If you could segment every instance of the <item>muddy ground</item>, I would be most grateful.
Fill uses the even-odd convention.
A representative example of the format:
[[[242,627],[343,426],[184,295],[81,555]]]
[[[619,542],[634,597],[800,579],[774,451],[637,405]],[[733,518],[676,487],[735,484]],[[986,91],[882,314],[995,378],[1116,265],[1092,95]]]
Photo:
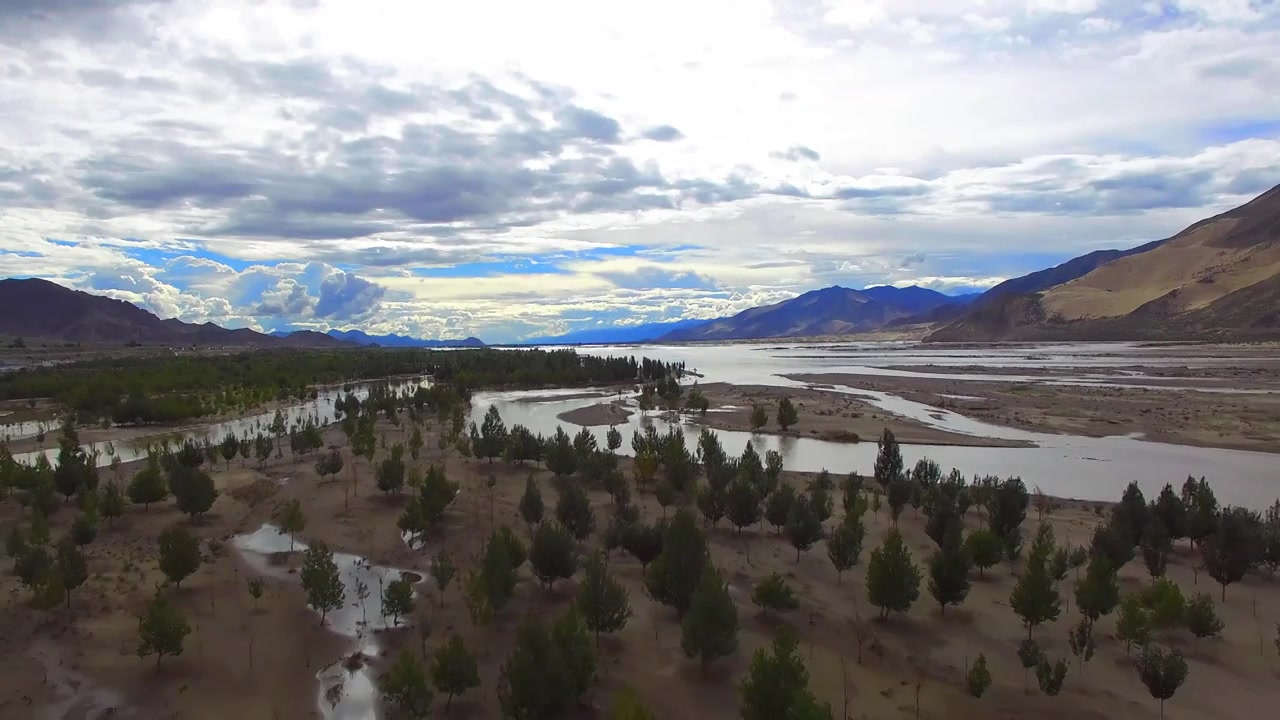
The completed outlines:
[[[462,483],[462,493],[449,512],[446,530],[422,551],[406,548],[394,526],[404,499],[377,493],[367,461],[356,462],[358,496],[344,509],[352,468],[350,455],[338,482],[319,482],[312,461],[273,460],[262,469],[220,466],[214,475],[222,492],[206,520],[191,523],[171,507],[133,508],[87,548],[93,577],[73,595],[70,609],[35,611],[11,574],[0,577],[0,640],[9,651],[0,656],[0,718],[40,718],[69,692],[109,689],[119,693],[117,718],[317,718],[315,672],[341,657],[347,642],[319,626],[295,581],[272,579],[256,612],[245,588],[250,572],[228,540],[273,518],[287,499],[300,499],[308,520],[306,540],[322,540],[336,550],[365,555],[374,562],[425,572],[433,552],[443,547],[467,569],[492,525],[508,524],[527,537],[516,507],[528,473],[538,476],[550,515],[556,499],[549,473],[535,467],[514,467],[451,456],[443,459],[450,478]],[[1073,665],[1060,697],[1025,691],[1015,646],[1027,633],[1007,604],[1018,568],[1002,564],[975,581],[966,603],[941,615],[928,594],[924,561],[933,546],[910,508],[900,522],[923,573],[920,599],[907,614],[879,623],[867,601],[863,580],[868,557],[890,526],[886,510],[866,516],[869,532],[860,564],[839,582],[821,542],[796,561],[794,548],[768,530],[709,529],[714,561],[731,583],[741,622],[740,649],[705,675],[680,652],[676,614],[644,596],[639,562],[615,553],[610,569],[629,590],[633,616],[623,631],[604,640],[597,683],[579,716],[599,717],[619,687],[633,686],[660,718],[710,720],[737,718],[738,685],[756,648],[769,641],[778,621],[797,627],[816,693],[849,718],[1156,718],[1160,714],[1114,634],[1114,614],[1098,622],[1098,653],[1082,672]],[[1280,582],[1252,576],[1230,588],[1218,607],[1227,624],[1222,638],[1202,641],[1197,651],[1185,630],[1159,638],[1189,654],[1190,678],[1165,710],[1169,719],[1268,717],[1280,701],[1280,663],[1273,640],[1280,615]],[[498,718],[495,687],[517,625],[527,613],[553,618],[571,603],[574,581],[544,591],[524,566],[516,597],[491,627],[473,627],[455,580],[441,606],[421,596],[412,622],[430,624],[429,652],[457,632],[478,655],[483,686],[454,702],[448,718]],[[166,658],[158,673],[153,659],[136,658],[136,617],[161,579],[156,562],[155,537],[171,523],[186,523],[204,542],[207,562],[173,594],[195,627],[180,658]],[[763,618],[749,600],[750,586],[772,572],[783,573],[796,590],[802,606],[779,621]],[[1105,508],[1098,503],[1065,503],[1049,516],[1060,542],[1086,543]],[[1052,657],[1069,656],[1066,631],[1078,619],[1068,599],[1061,617],[1034,633]],[[965,695],[961,676],[979,652],[987,656],[995,684],[981,700]],[[1219,592],[1202,572],[1197,581],[1184,543],[1171,561],[1170,575],[1187,591]],[[421,652],[416,628],[390,632],[385,645]],[[1140,589],[1149,581],[1137,560],[1122,572],[1124,590]],[[635,498],[649,519],[662,513],[651,494]],[[601,530],[606,524],[606,494],[591,492]],[[0,502],[0,516],[6,529],[19,512],[15,502]],[[55,516],[55,538],[64,532],[74,513],[69,507]],[[389,443],[408,433],[381,423]],[[786,481],[804,485],[812,476],[787,473]],[[1033,509],[1024,527],[1029,536],[1038,524]],[[966,523],[976,528],[982,517],[973,510]],[[491,495],[484,480],[492,473],[497,483]],[[434,451],[415,462],[441,461]],[[436,714],[443,717],[444,697],[437,697]],[[340,433],[329,431],[327,441],[341,443]],[[1072,576],[1061,587],[1070,599]],[[1126,479],[1115,478],[1117,498]]]

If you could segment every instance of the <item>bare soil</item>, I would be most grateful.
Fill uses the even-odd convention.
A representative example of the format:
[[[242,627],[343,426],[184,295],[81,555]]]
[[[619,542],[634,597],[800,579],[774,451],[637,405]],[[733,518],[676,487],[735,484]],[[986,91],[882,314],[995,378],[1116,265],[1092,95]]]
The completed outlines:
[[[348,644],[317,624],[296,581],[272,579],[257,610],[245,589],[251,568],[239,559],[228,539],[272,519],[287,499],[299,499],[309,522],[303,537],[386,564],[425,573],[434,550],[445,548],[467,570],[492,526],[508,524],[527,537],[516,508],[528,473],[538,477],[550,514],[555,502],[554,482],[545,470],[428,454],[415,463],[443,462],[450,477],[463,485],[442,533],[420,551],[404,545],[395,526],[404,499],[376,492],[367,461],[355,463],[358,494],[345,501],[353,470],[350,455],[338,481],[321,482],[312,469],[314,458],[273,460],[262,469],[234,467],[214,473],[222,492],[208,518],[192,523],[170,506],[135,507],[87,548],[93,577],[72,597],[71,606],[44,613],[29,607],[29,593],[9,574],[0,579],[0,671],[0,718],[38,718],[70,693],[109,689],[123,696],[117,718],[317,718],[315,672],[346,653]],[[941,614],[928,593],[925,560],[933,545],[910,508],[899,522],[923,575],[920,600],[907,613],[879,623],[865,597],[864,574],[869,554],[891,526],[886,509],[865,518],[869,529],[860,565],[838,580],[821,543],[801,556],[772,530],[708,528],[714,561],[731,583],[741,624],[740,649],[705,675],[681,653],[676,614],[644,596],[640,563],[615,552],[610,568],[629,591],[633,615],[623,631],[602,641],[599,680],[578,717],[600,717],[619,687],[633,686],[659,718],[714,720],[737,718],[738,684],[755,649],[768,642],[779,622],[796,626],[816,694],[850,718],[1157,718],[1159,706],[1142,685],[1122,642],[1114,639],[1114,615],[1097,624],[1098,653],[1082,672],[1074,665],[1059,697],[1025,691],[1015,646],[1027,632],[1007,604],[1020,565],[1003,564],[976,578],[965,604]],[[1266,717],[1280,702],[1280,664],[1272,638],[1280,615],[1280,583],[1252,575],[1230,588],[1218,608],[1226,623],[1222,638],[1202,640],[1197,650],[1185,630],[1159,638],[1188,654],[1190,678],[1165,709],[1168,719]],[[472,625],[455,580],[440,605],[432,592],[420,598],[411,622],[429,624],[428,653],[457,632],[479,657],[482,687],[453,702],[448,718],[498,718],[495,687],[519,622],[527,613],[552,618],[569,607],[576,583],[568,581],[547,592],[525,566],[516,597],[489,628]],[[177,590],[167,587],[194,625],[182,656],[165,659],[158,673],[153,659],[136,658],[136,617],[162,578],[157,568],[155,536],[171,523],[184,523],[203,540],[207,562]],[[801,608],[779,619],[764,618],[750,602],[750,587],[773,571],[783,574],[801,599]],[[1060,542],[1086,543],[1106,505],[1063,501],[1048,517]],[[1034,632],[1051,657],[1070,657],[1066,631],[1077,620],[1068,577],[1062,617]],[[1220,592],[1202,572],[1196,577],[1185,544],[1174,554],[1168,574],[1188,592]],[[987,657],[995,684],[982,699],[970,698],[963,690],[963,671],[981,652]],[[410,627],[383,636],[389,653],[423,650],[418,630]],[[1137,590],[1149,582],[1137,560],[1122,571],[1124,590]],[[598,528],[606,524],[608,496],[592,490]],[[651,494],[636,494],[646,519],[663,513]],[[20,513],[13,501],[0,502],[0,517],[7,528]],[[54,516],[55,538],[63,533],[74,515],[69,507]],[[409,433],[384,422],[378,427],[391,444]],[[785,481],[804,486],[813,476],[787,472]],[[1032,510],[1023,530],[1030,536],[1039,522]],[[966,519],[970,529],[983,521],[975,510]],[[484,483],[489,473],[498,480],[491,494]],[[326,440],[339,443],[341,434],[330,430]],[[438,696],[435,711],[443,714],[445,699]],[[1116,478],[1117,497],[1126,479]]]
[[[556,417],[565,422],[581,426],[615,425],[624,422],[633,415],[633,411],[611,402],[594,404],[559,413]]]

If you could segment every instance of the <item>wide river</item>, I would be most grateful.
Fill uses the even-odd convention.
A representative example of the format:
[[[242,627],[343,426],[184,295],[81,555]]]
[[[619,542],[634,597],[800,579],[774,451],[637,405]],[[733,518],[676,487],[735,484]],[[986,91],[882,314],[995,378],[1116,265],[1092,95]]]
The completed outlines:
[[[1169,482],[1177,489],[1188,475],[1208,477],[1221,502],[1262,509],[1280,496],[1280,454],[1202,448],[1150,442],[1127,436],[1097,438],[1030,432],[976,421],[951,411],[911,402],[890,394],[837,385],[836,391],[855,393],[880,408],[949,431],[976,436],[1031,441],[1036,447],[1011,448],[905,445],[902,452],[909,466],[922,456],[934,459],[946,470],[955,467],[967,475],[1021,476],[1028,486],[1055,496],[1116,501],[1127,483],[1135,480],[1150,498]],[[1131,387],[1142,379],[1128,368],[1136,365],[1178,367],[1247,366],[1256,360],[1205,353],[1202,348],[1111,343],[1069,343],[970,348],[929,346],[913,343],[776,344],[600,346],[575,348],[580,354],[644,356],[684,364],[708,382],[803,387],[782,374],[851,373],[908,376],[919,374],[888,367],[910,365],[975,366],[1023,369],[1019,374],[997,376],[1003,381],[1100,385],[1122,382]],[[751,440],[761,453],[770,448],[782,452],[789,470],[871,473],[876,451],[875,442],[843,443],[742,432],[717,431],[727,451],[737,453]],[[547,435],[559,425],[574,433],[580,428],[556,419],[561,412],[617,397],[604,389],[595,397],[545,401],[558,391],[477,392],[471,414],[478,425],[490,404],[496,405],[508,427],[518,423]],[[260,413],[228,422],[195,427],[171,436],[218,439],[229,431],[238,434],[259,432],[269,424],[273,413]],[[284,408],[290,422],[309,416],[323,423],[332,421],[332,404],[341,390],[322,391],[317,400]],[[670,422],[654,414],[643,418],[637,411],[625,424],[622,452],[630,453],[630,432],[650,424],[665,432]],[[126,462],[143,455],[146,441],[116,441],[114,451]],[[959,371],[953,374],[926,374],[958,380],[991,380],[993,376]],[[680,424],[692,447],[701,425]],[[1239,392],[1214,384],[1186,392]],[[111,460],[101,442],[99,464],[106,465]],[[607,427],[592,428],[602,446]],[[17,456],[21,461],[34,462],[35,452]],[[582,395],[582,388],[560,391],[565,395]],[[357,396],[367,393],[366,386],[355,386]]]

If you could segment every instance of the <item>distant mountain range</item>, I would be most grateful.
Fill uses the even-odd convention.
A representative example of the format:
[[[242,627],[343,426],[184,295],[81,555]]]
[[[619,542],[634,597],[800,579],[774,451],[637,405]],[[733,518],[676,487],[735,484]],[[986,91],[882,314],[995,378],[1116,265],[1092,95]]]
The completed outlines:
[[[226,329],[212,323],[195,324],[159,317],[128,302],[74,290],[42,279],[0,279],[0,334],[26,338],[44,338],[68,342],[121,344],[129,342],[175,346],[300,347],[350,347],[350,343],[315,332],[294,333],[282,338],[246,329]]]
[[[943,325],[925,339],[933,341],[1052,340],[1091,339],[1212,339],[1237,340],[1280,338],[1280,189],[1279,185],[1242,206],[1194,224],[1174,236],[1128,250],[1093,253],[994,287],[959,317]]]
[[[476,337],[469,337],[459,340],[427,340],[394,334],[382,335],[370,335],[359,330],[350,330],[344,331],[330,330],[326,333],[331,337],[364,346],[375,345],[383,347],[484,347],[485,343]]]
[[[716,321],[707,319],[687,319],[664,322],[656,322],[633,325],[609,326],[573,331],[563,335],[535,337],[522,340],[519,345],[553,345],[635,343],[655,340],[674,331],[692,329]]]
[[[719,319],[698,326],[673,331],[660,337],[660,341],[694,341],[836,335],[845,335],[882,329],[893,322],[920,315],[943,307],[962,306],[973,300],[973,296],[948,296],[936,291],[916,286],[906,287],[880,286],[859,290],[834,286],[808,292],[797,297],[771,305],[750,308],[731,317]]]

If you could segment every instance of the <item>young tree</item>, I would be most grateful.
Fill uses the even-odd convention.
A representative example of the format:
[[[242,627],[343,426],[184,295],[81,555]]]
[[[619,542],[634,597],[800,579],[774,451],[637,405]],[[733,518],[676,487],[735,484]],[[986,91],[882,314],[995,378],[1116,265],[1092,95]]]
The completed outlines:
[[[1145,608],[1140,597],[1136,594],[1131,593],[1124,596],[1120,604],[1117,622],[1117,629],[1116,638],[1126,641],[1126,654],[1128,655],[1132,647],[1135,643],[1141,646],[1146,645],[1150,638],[1152,629],[1152,624],[1149,611]]]
[[[1141,548],[1144,565],[1152,579],[1164,576],[1168,563],[1168,557],[1171,550],[1171,540],[1162,523],[1158,518],[1153,518],[1147,524],[1141,539]]]
[[[959,528],[953,528],[939,549],[934,552],[929,561],[929,591],[940,606],[940,614],[945,615],[945,606],[961,604],[967,596],[970,585],[969,576],[969,561],[962,548]]]
[[[178,509],[194,518],[201,516],[211,508],[218,495],[212,478],[201,470],[177,464],[170,473],[169,486],[174,496]]]
[[[1147,688],[1152,697],[1160,701],[1160,712],[1163,719],[1165,701],[1173,697],[1180,686],[1185,682],[1188,672],[1188,667],[1180,652],[1175,651],[1167,651],[1153,645],[1147,645],[1137,660],[1137,668],[1140,679]]]
[[[529,527],[532,535],[534,525],[541,523],[544,513],[544,502],[538,485],[532,471],[527,478],[524,492],[519,503],[519,511],[522,518]]]
[[[81,586],[88,578],[88,567],[84,556],[75,544],[64,539],[57,547],[56,570],[65,594],[65,601],[68,608],[70,607],[72,592]]]
[[[1198,653],[1198,643],[1201,638],[1217,636],[1221,632],[1225,625],[1216,612],[1213,601],[1209,595],[1204,593],[1197,593],[1187,605],[1185,612],[1185,622],[1188,629],[1196,638],[1196,649]]]
[[[1182,627],[1185,617],[1186,602],[1179,586],[1174,582],[1166,578],[1160,578],[1143,592],[1141,596],[1144,604],[1150,613],[1149,618],[1154,629],[1172,629]]]
[[[459,696],[480,685],[478,666],[476,659],[459,636],[454,633],[449,641],[440,647],[434,655],[431,673],[433,683],[437,691],[447,694],[446,707],[447,712],[453,696]]]
[[[743,527],[751,526],[760,521],[762,517],[760,502],[756,489],[750,482],[739,478],[730,484],[725,499],[726,513],[730,521],[740,534]]]
[[[455,576],[457,569],[446,551],[441,550],[432,560],[429,570],[429,574],[434,581],[438,589],[440,606],[444,607],[444,594],[451,581]]]
[[[893,434],[889,429],[885,428],[881,438],[878,442],[878,452],[874,467],[874,476],[876,481],[882,489],[887,491],[889,484],[902,476],[904,468],[904,463],[899,446]]]
[[[979,654],[974,664],[966,674],[966,688],[970,695],[979,699],[991,685],[992,679],[984,653]]]
[[[345,589],[332,553],[324,543],[318,542],[306,550],[301,575],[302,586],[306,593],[309,606],[321,613],[320,623],[323,625],[327,617],[327,613],[342,607],[345,601]]]
[[[838,574],[838,583],[842,583],[843,572],[848,570],[855,566],[859,560],[865,533],[865,529],[860,517],[856,515],[846,515],[844,519],[831,534],[827,541],[827,550],[828,556]]]
[[[125,499],[118,486],[115,482],[107,482],[102,489],[102,495],[100,503],[102,516],[106,518],[110,528],[114,519],[123,515],[125,508]]]
[[[751,411],[749,419],[750,424],[753,431],[758,431],[764,428],[768,421],[768,413],[766,407],[760,404],[754,404]]]
[[[1104,556],[1095,556],[1090,560],[1084,580],[1077,581],[1075,588],[1075,599],[1077,608],[1091,625],[1101,617],[1111,613],[1119,602],[1120,598],[1116,572]]]
[[[254,610],[258,611],[258,602],[264,594],[265,590],[265,581],[259,577],[248,579],[247,587],[248,591],[254,602]]]
[[[388,706],[394,708],[402,715],[417,720],[427,718],[430,714],[433,695],[423,666],[414,654],[406,650],[401,653],[392,665],[379,679],[378,684],[384,703]]]
[[[579,585],[576,601],[577,611],[588,629],[595,633],[597,648],[601,633],[612,633],[622,630],[632,614],[627,591],[614,579],[608,573],[604,557],[600,554],[593,554],[587,561],[584,570],[584,577]]]
[[[280,521],[278,534],[288,534],[290,538],[290,552],[293,552],[297,534],[304,531],[307,525],[307,521],[301,507],[300,500],[295,498],[285,504]]]
[[[769,577],[757,584],[752,593],[752,602],[766,613],[775,612],[784,612],[798,608],[799,602],[793,590],[779,573],[772,573]]]
[[[1068,670],[1066,662],[1060,658],[1051,666],[1045,657],[1036,667],[1036,674],[1040,688],[1045,695],[1052,697],[1057,696],[1060,692]]]
[[[790,485],[782,485],[769,496],[765,504],[765,518],[779,533],[786,525],[797,497],[794,487]]]
[[[159,566],[166,578],[180,588],[181,581],[195,572],[201,564],[201,558],[198,542],[185,528],[175,525],[163,531],[159,537]]]
[[[1262,545],[1261,527],[1257,515],[1243,508],[1229,507],[1220,512],[1214,532],[1200,541],[1201,558],[1206,571],[1222,586],[1221,597],[1224,602],[1227,585],[1242,580],[1245,573],[1255,565],[1260,558]]]
[[[902,511],[911,498],[915,486],[914,482],[904,477],[891,481],[887,489],[886,498],[890,508],[891,519],[895,528]]]
[[[550,629],[531,614],[518,629],[515,646],[501,669],[497,693],[503,717],[536,720],[552,720],[569,716],[571,710],[588,689],[595,676],[595,657],[586,627],[572,610]]]
[[[1023,620],[1028,630],[1028,638],[1032,637],[1032,633],[1037,625],[1057,619],[1061,609],[1061,598],[1047,567],[1047,559],[1033,555],[1028,563],[1024,573],[1018,580],[1010,596],[1010,606]]]
[[[798,422],[798,413],[793,403],[789,397],[783,397],[779,402],[777,413],[777,422],[780,428],[785,431]]]
[[[159,670],[162,658],[166,655],[176,656],[182,654],[184,638],[190,633],[190,627],[183,615],[158,588],[139,621],[139,631],[140,641],[136,653],[141,659],[153,654],[156,655],[156,669]]]
[[[796,550],[796,562],[799,562],[801,553],[807,550],[823,537],[823,530],[821,522],[813,509],[809,498],[805,496],[797,496],[793,504],[787,520],[786,531],[787,538]]]
[[[476,577],[485,602],[490,611],[495,613],[501,610],[513,596],[517,579],[514,570],[513,562],[510,554],[511,544],[495,531],[486,542],[482,554],[480,570]]]
[[[529,560],[534,574],[550,590],[557,579],[567,579],[573,576],[578,568],[578,552],[574,539],[565,528],[557,523],[550,522],[539,525],[533,536],[529,552]]]
[[[230,461],[236,457],[239,451],[239,440],[233,433],[228,432],[222,440],[219,446],[219,450],[225,462],[228,471]]]
[[[168,497],[169,491],[168,485],[160,467],[158,459],[149,458],[145,467],[137,473],[131,481],[126,491],[130,501],[135,504],[144,504],[144,510],[149,509],[149,505],[156,502],[161,502]]]
[[[728,592],[727,586],[714,566],[709,563],[702,571],[688,611],[682,621],[681,646],[686,657],[700,659],[704,672],[708,669],[711,661],[730,654],[737,649],[738,620],[736,606]]]
[[[866,583],[868,598],[872,604],[880,608],[880,619],[888,618],[890,612],[906,612],[919,596],[920,573],[900,532],[892,528],[881,546],[872,551],[869,562]]]
[[[698,527],[695,518],[687,511],[682,509],[676,512],[666,527],[662,543],[662,551],[649,566],[645,574],[645,590],[658,602],[675,609],[678,615],[683,616],[688,609],[700,576],[708,562],[708,547],[706,537]]]
[[[405,485],[406,466],[403,460],[403,446],[396,444],[391,448],[390,455],[375,467],[375,483],[377,488],[385,493],[400,493]]]
[[[1174,492],[1171,484],[1166,484],[1151,508],[1151,517],[1159,520],[1172,540],[1178,539],[1186,536],[1187,509],[1181,497]]]
[[[1024,692],[1027,692],[1027,671],[1032,668],[1037,668],[1041,663],[1045,661],[1045,656],[1042,650],[1034,639],[1027,638],[1021,641],[1018,648],[1017,655],[1020,663],[1024,671]]]
[[[964,552],[970,559],[973,565],[978,568],[980,577],[985,577],[985,569],[995,566],[1002,558],[1004,554],[1000,538],[992,530],[985,528],[978,528],[973,531],[964,539]]]
[[[424,441],[420,427],[415,426],[410,437],[408,444],[410,455],[413,460],[418,460],[424,443]]]
[[[616,452],[621,446],[623,438],[621,433],[616,426],[610,426],[610,427],[606,435],[606,445],[610,453]]]
[[[629,523],[622,526],[621,539],[621,544],[625,551],[630,554],[642,564],[642,568],[647,571],[649,564],[658,557],[662,550],[665,532],[665,520],[654,524]]]
[[[409,616],[415,607],[414,596],[412,585],[407,576],[402,573],[400,577],[387,583],[383,591],[382,602],[382,615],[391,615],[393,620],[393,626],[398,626],[398,618],[402,615]]]
[[[793,629],[783,625],[779,630],[771,647],[760,648],[755,653],[746,677],[740,682],[740,715],[745,720],[781,720],[785,719],[806,720],[830,719],[834,716],[829,705],[820,706],[808,686],[809,675],[799,652],[797,635]]]
[[[575,483],[567,484],[561,493],[556,508],[556,517],[575,539],[580,542],[586,539],[595,530],[595,521],[588,497],[581,487]]]
[[[1078,662],[1081,676],[1083,676],[1084,665],[1092,659],[1096,649],[1096,644],[1092,635],[1092,626],[1087,618],[1082,618],[1080,622],[1071,628],[1068,633],[1069,645]]]

